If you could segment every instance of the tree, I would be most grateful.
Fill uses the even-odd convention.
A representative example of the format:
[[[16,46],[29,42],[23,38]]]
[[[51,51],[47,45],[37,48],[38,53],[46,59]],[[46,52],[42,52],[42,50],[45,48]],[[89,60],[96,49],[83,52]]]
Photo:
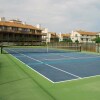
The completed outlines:
[[[100,37],[98,37],[93,40],[97,43],[100,43]]]
[[[64,38],[62,42],[72,42],[71,38],[66,38],[65,40]]]
[[[77,40],[75,40],[75,43],[79,43],[79,41]]]

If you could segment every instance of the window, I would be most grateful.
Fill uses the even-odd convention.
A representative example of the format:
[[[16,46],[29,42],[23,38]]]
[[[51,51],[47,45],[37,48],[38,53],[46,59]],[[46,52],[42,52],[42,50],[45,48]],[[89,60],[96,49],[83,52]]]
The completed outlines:
[[[80,39],[83,41],[83,38]]]
[[[18,28],[16,27],[12,27],[13,32],[14,31],[18,31]]]
[[[75,34],[75,37],[77,37],[77,34]]]
[[[2,26],[0,26],[0,31],[2,28]]]

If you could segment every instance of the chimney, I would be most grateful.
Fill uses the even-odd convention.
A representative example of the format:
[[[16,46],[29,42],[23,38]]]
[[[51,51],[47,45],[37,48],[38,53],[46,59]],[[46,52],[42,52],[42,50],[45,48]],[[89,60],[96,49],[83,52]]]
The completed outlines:
[[[4,21],[2,22],[6,21],[5,18],[6,17],[2,17],[1,16],[0,21]]]
[[[36,25],[37,28],[41,28],[41,25],[39,24]]]

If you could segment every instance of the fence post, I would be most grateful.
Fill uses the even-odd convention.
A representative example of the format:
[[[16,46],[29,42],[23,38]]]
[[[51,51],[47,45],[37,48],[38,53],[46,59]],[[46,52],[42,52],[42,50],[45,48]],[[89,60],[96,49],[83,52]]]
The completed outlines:
[[[3,49],[2,51],[3,47],[1,44],[0,49],[1,55],[3,53]]]
[[[98,45],[97,44],[98,48],[97,46],[98,50],[98,54],[99,52],[99,43],[97,43]]]

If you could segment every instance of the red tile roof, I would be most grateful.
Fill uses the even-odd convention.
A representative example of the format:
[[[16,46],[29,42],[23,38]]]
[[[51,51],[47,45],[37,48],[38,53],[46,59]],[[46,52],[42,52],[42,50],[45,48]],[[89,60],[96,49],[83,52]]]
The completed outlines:
[[[25,28],[31,29],[42,30],[38,28],[37,28],[34,26],[26,24],[18,23],[14,22],[10,22],[6,21],[4,22],[0,21],[0,26],[7,26],[12,27]]]
[[[78,30],[80,31],[76,31],[82,35],[96,35],[98,33],[96,32],[90,32],[82,31]]]
[[[65,34],[61,34],[61,36],[66,37],[70,37],[70,34],[66,33]]]

